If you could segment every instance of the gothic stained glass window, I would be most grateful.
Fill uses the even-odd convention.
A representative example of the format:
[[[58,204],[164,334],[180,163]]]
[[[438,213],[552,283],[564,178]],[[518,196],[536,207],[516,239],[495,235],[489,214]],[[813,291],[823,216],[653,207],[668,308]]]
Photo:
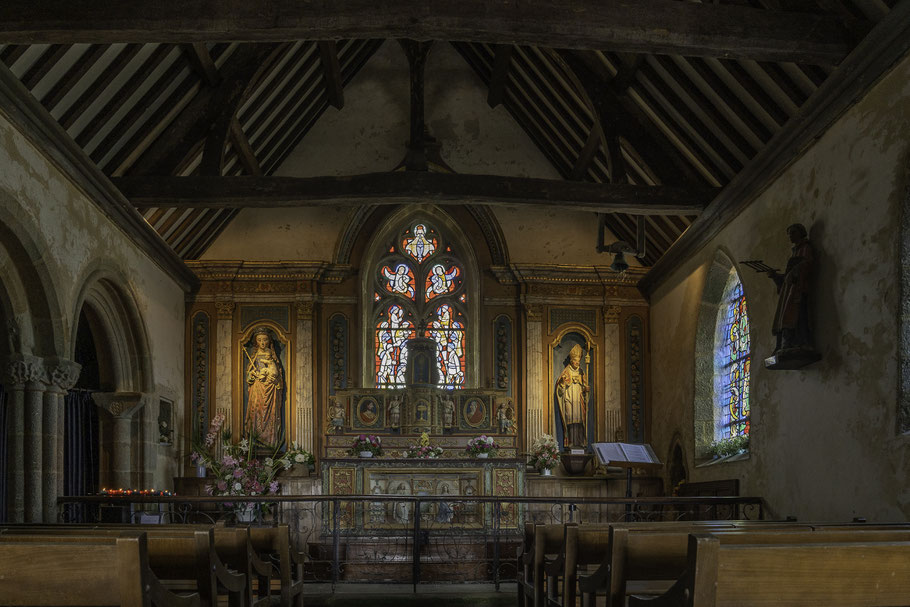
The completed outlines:
[[[407,362],[407,351],[405,345],[408,339],[415,337],[416,333],[413,323],[406,317],[409,316],[401,306],[392,303],[382,315],[376,329],[375,351],[376,387],[387,387],[404,384],[404,378]]]
[[[462,316],[448,304],[443,304],[436,309],[433,319],[427,328],[425,336],[434,340],[437,344],[437,364],[440,376],[440,385],[447,388],[460,387],[464,385],[465,355],[465,337],[464,324],[457,319]]]
[[[377,387],[396,387],[404,385],[407,366],[406,341],[418,335],[416,319],[423,319],[418,336],[433,339],[437,345],[437,366],[440,378],[440,387],[452,389],[465,386],[466,352],[465,346],[467,322],[464,304],[466,300],[464,267],[446,233],[438,231],[431,221],[412,222],[402,227],[386,246],[385,251],[374,267],[373,325],[375,329],[374,356],[374,376]]]
[[[716,417],[715,436],[717,440],[743,435],[748,435],[750,431],[749,383],[750,379],[750,329],[746,301],[742,285],[735,272],[731,272],[718,314],[718,332],[715,344],[715,388],[717,413]]]

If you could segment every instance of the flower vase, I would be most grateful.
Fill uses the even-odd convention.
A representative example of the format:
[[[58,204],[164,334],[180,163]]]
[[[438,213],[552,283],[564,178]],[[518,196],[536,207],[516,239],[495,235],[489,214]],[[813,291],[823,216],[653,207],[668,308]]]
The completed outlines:
[[[359,457],[362,458],[372,458],[374,454],[370,451],[360,451],[359,453]]]
[[[239,523],[250,523],[256,521],[258,510],[258,504],[251,502],[244,502],[246,503],[239,504],[235,511],[235,515]]]
[[[489,453],[485,452],[481,453],[478,453],[476,456],[477,458],[486,459],[489,457]]]
[[[540,471],[541,476],[550,476],[553,474],[552,473],[551,469],[547,468],[542,468]]]
[[[199,478],[205,478],[207,474],[207,470],[205,465],[197,465],[196,468],[196,476]]]

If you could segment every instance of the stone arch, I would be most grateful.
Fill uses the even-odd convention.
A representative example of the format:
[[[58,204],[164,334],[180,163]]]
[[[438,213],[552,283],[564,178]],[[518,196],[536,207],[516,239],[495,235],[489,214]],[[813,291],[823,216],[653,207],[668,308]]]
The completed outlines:
[[[469,319],[466,335],[468,341],[465,370],[466,376],[464,387],[469,388],[479,387],[483,384],[480,375],[480,320],[481,285],[479,264],[473,246],[457,222],[447,213],[436,205],[406,205],[389,214],[375,232],[367,245],[362,259],[360,276],[361,306],[362,386],[375,386],[375,378],[373,372],[372,320],[370,312],[372,308],[372,271],[380,257],[385,254],[384,245],[406,222],[427,221],[441,227],[460,249],[459,256],[464,264],[466,292],[470,295],[465,305]]]
[[[124,274],[113,267],[102,262],[94,265],[81,282],[82,286],[73,308],[73,334],[70,343],[74,344],[80,314],[84,311],[97,344],[101,377],[102,390],[122,392],[153,392],[155,388],[147,331],[134,295]]]
[[[707,272],[698,311],[695,342],[694,423],[694,454],[696,458],[710,457],[710,448],[715,439],[715,428],[717,412],[716,404],[715,347],[718,314],[723,301],[724,293],[732,274],[742,283],[741,277],[731,256],[725,251],[718,249]]]
[[[13,211],[20,207],[13,197],[0,189],[0,320],[7,339],[0,341],[0,356],[22,354],[49,357],[61,356],[66,350],[66,340],[63,310],[55,284],[53,273],[45,258],[46,245],[35,229]]]

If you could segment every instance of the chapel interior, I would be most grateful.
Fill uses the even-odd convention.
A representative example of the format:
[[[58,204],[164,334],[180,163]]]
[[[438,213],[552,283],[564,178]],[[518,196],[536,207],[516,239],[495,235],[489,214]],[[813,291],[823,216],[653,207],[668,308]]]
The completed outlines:
[[[910,510],[910,0],[688,0],[489,2],[293,3],[268,0],[255,11],[230,2],[218,16],[199,6],[8,2],[0,13],[0,384],[0,525],[60,523],[79,512],[58,498],[122,490],[166,491],[181,496],[231,495],[233,481],[211,476],[242,441],[258,457],[308,452],[314,459],[278,472],[255,496],[510,496],[582,519],[599,516],[596,504],[567,508],[571,500],[717,495],[757,498],[763,520],[907,523]],[[341,530],[364,537],[408,535],[420,517],[431,532],[445,524],[518,538],[532,508],[517,501],[486,511],[393,501],[337,506]],[[601,444],[646,445],[651,465],[615,467],[595,452]],[[533,466],[542,437],[555,443],[559,463]],[[379,436],[382,453],[358,457],[357,438]],[[331,552],[331,536],[322,534],[298,549]],[[344,570],[354,579],[374,570],[366,557]],[[499,447],[487,458],[470,449],[481,436]],[[443,449],[439,458],[416,459],[421,442]],[[447,573],[426,563],[422,576],[445,581]]]

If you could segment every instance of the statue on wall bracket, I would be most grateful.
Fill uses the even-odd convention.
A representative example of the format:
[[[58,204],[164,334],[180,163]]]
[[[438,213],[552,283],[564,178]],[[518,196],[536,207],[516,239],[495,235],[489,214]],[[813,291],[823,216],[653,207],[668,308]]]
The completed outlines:
[[[778,300],[771,332],[776,338],[776,348],[772,355],[764,360],[765,367],[772,370],[798,369],[821,359],[821,355],[814,349],[810,317],[811,292],[816,263],[816,255],[808,237],[807,229],[801,224],[797,223],[787,227],[787,235],[792,245],[791,254],[783,274],[759,261],[741,262],[758,271],[766,273],[776,284],[778,293]]]

